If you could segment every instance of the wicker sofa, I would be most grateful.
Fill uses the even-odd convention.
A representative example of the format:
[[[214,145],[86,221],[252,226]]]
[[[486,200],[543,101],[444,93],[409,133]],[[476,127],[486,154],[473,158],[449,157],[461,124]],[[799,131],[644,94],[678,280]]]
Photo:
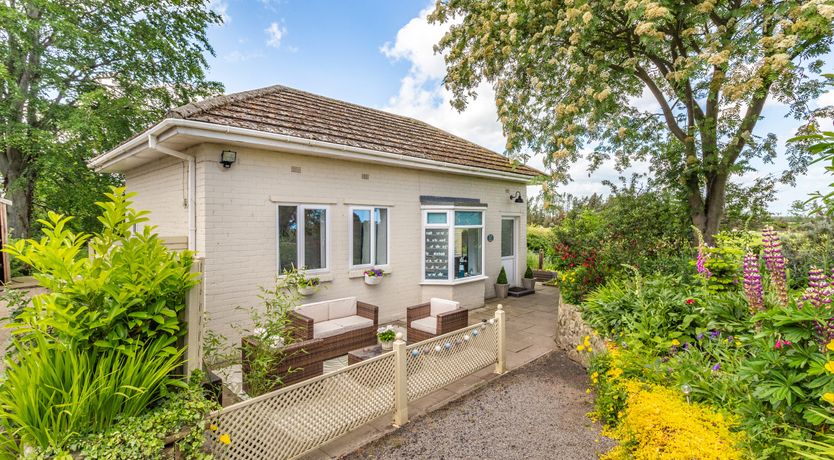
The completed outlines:
[[[298,306],[290,314],[291,325],[295,340],[302,341],[321,339],[321,343],[316,348],[315,354],[322,360],[329,359],[346,354],[351,351],[362,347],[374,345],[377,341],[376,333],[378,325],[378,307],[359,301],[354,297],[345,298],[312,303]]]
[[[323,343],[323,339],[314,339],[292,343],[284,347],[274,347],[274,353],[283,355],[281,362],[277,367],[269,372],[269,376],[277,382],[279,378],[282,385],[275,385],[271,390],[277,389],[283,385],[288,385],[323,374],[323,359],[320,353]],[[248,376],[249,377],[251,367],[249,350],[259,345],[258,338],[254,336],[246,336],[241,339],[242,349],[242,364],[243,390],[248,393],[252,392]]]
[[[468,323],[468,310],[461,307],[459,302],[437,298],[433,298],[428,302],[407,308],[407,340],[409,344],[421,341],[466,327]]]

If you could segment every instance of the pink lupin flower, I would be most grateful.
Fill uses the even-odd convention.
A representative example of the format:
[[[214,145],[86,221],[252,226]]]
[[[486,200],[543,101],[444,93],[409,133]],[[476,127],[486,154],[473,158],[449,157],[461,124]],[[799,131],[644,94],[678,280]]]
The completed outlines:
[[[765,264],[770,274],[771,281],[783,306],[786,306],[788,302],[788,294],[786,272],[786,260],[782,252],[780,237],[772,227],[768,227],[763,230],[762,236]]]

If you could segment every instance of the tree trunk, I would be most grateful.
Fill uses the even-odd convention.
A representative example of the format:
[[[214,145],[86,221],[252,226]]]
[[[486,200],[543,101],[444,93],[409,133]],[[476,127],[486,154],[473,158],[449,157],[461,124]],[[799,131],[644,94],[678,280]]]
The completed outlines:
[[[708,178],[706,194],[705,214],[706,220],[704,230],[704,238],[707,245],[714,245],[714,236],[718,233],[721,220],[723,216],[726,192],[726,187],[729,177],[727,173],[718,173]]]
[[[9,229],[13,238],[28,238],[30,234],[30,227],[32,203],[34,191],[34,181],[23,175],[23,163],[19,160],[20,153],[11,148],[7,152],[8,157],[14,158],[18,161],[3,162],[5,167],[2,171],[3,179],[3,184],[7,199],[12,200],[12,206],[8,208]]]

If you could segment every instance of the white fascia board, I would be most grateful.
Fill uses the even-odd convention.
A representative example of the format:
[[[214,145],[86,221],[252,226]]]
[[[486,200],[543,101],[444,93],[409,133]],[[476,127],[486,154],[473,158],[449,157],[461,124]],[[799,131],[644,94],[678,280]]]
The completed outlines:
[[[172,127],[176,129],[168,136],[159,136],[159,142],[179,134],[205,139],[208,142],[240,144],[270,150],[277,150],[300,154],[367,162],[410,168],[484,177],[515,182],[530,183],[533,177],[515,173],[496,171],[484,168],[451,164],[433,160],[423,159],[397,154],[273,133],[190,120],[174,119],[165,119],[142,135],[105,154],[90,160],[89,165],[98,171],[107,168],[147,147],[148,134],[157,135]]]

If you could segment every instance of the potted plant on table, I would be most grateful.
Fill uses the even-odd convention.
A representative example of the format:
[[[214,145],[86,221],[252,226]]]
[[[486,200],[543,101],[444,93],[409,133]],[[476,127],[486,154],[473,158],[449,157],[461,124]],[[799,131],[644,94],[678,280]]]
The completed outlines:
[[[370,269],[363,272],[365,284],[372,285],[376,285],[381,283],[383,278],[385,274],[382,269]]]
[[[496,281],[495,286],[496,297],[500,299],[506,298],[508,294],[509,285],[506,273],[504,267],[502,267]]]
[[[391,325],[386,325],[378,328],[377,333],[378,340],[380,345],[383,350],[391,350],[393,347],[393,343],[396,337],[396,328]]]
[[[528,265],[522,280],[522,284],[525,290],[535,290],[535,280],[532,268]]]

